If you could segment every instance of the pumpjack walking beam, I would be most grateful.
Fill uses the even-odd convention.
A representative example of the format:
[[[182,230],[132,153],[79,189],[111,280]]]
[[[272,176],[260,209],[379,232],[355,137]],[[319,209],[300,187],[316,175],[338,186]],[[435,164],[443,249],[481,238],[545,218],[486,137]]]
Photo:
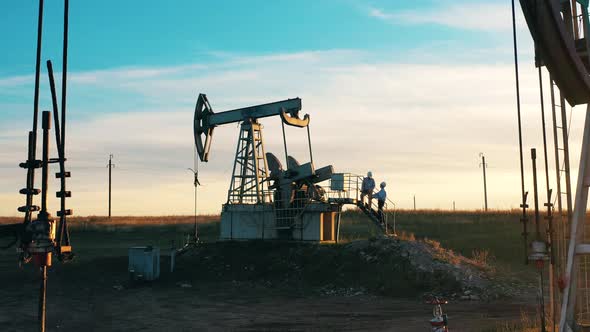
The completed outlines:
[[[194,137],[199,157],[201,161],[207,162],[214,128],[220,125],[240,122],[254,120],[267,117],[280,115],[283,121],[291,126],[303,127],[307,126],[309,122],[309,116],[305,115],[304,119],[299,119],[299,112],[302,107],[300,98],[296,98],[270,103],[215,113],[214,112],[205,94],[199,94],[195,110],[194,119]]]
[[[231,123],[241,123],[241,127],[237,145],[231,182],[227,200],[227,204],[252,204],[267,203],[271,200],[265,198],[264,188],[268,185],[266,181],[268,174],[268,164],[264,147],[262,131],[262,126],[257,119],[273,116],[280,116],[283,123],[297,127],[307,127],[310,120],[307,114],[300,120],[299,113],[302,107],[300,98],[296,98],[221,112],[215,114],[205,94],[199,94],[194,115],[194,133],[195,143],[200,160],[204,162],[208,161],[214,127]]]

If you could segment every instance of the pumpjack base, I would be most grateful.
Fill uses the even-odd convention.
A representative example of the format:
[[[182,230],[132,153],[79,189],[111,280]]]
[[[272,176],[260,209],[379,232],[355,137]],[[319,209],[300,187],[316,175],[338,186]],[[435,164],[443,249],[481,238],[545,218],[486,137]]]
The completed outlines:
[[[308,204],[302,212],[294,210],[290,218],[290,222],[283,217],[286,211],[277,211],[273,203],[259,204],[225,204],[222,208],[220,238],[222,240],[270,240],[303,241],[327,243],[336,242],[338,217],[340,206],[335,204],[315,202]]]

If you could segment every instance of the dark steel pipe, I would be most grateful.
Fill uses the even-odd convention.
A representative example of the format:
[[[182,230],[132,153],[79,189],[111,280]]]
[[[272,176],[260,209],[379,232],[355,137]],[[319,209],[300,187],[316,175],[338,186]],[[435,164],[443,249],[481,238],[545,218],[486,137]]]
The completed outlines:
[[[284,122],[281,119],[282,128],[283,138],[285,154],[285,160],[286,164],[285,165],[285,169],[287,169],[289,164],[288,161],[288,155],[286,139],[285,128]]]
[[[58,105],[53,72],[52,62],[49,60],[47,63],[48,74],[51,93],[53,110],[56,142],[59,160],[60,174],[61,174],[60,181],[60,188],[61,194],[59,195],[60,199],[60,219],[56,236],[56,241],[59,247],[61,246],[65,230],[67,233],[67,228],[65,220],[66,216],[66,211],[65,201],[66,197],[65,192],[65,158],[63,150],[63,143],[61,140]],[[66,233],[66,244],[69,244],[69,237]]]
[[[547,146],[546,129],[545,118],[544,103],[543,88],[542,71],[540,66],[538,69],[539,82],[540,98],[541,107],[542,125],[544,156],[545,170],[546,186],[547,202],[550,203],[550,196],[549,180],[548,157]]]
[[[523,154],[522,131],[520,96],[519,78],[518,55],[515,10],[515,0],[511,0],[512,18],[513,42],[514,55],[515,75],[517,107],[518,128],[519,146],[520,174],[521,172],[521,190],[522,202],[521,206],[523,209],[523,216],[521,220],[523,223],[523,234],[525,258],[525,264],[528,264],[527,249],[528,245],[527,240],[528,233],[527,232],[527,225],[528,219],[526,215],[526,210],[527,206],[526,201],[526,197],[524,181],[524,163]]]
[[[39,296],[38,310],[38,314],[39,332],[45,332],[46,322],[46,299],[47,277],[47,266],[40,267],[41,273],[40,291]]]
[[[194,150],[193,148],[194,154],[194,239],[195,245],[198,241],[198,221],[197,217],[198,205],[198,188],[199,182],[198,178],[199,166],[199,161],[197,158],[197,152],[196,147]],[[264,226],[263,228],[263,233],[264,231]]]
[[[48,213],[47,210],[47,200],[48,182],[49,160],[49,132],[51,128],[51,112],[47,111],[42,111],[42,130],[43,137],[42,146],[42,176],[41,201],[42,199],[41,205],[40,219],[42,219],[41,216],[46,217]]]
[[[548,222],[547,225],[548,227],[546,233],[547,231],[548,246],[551,250],[550,251],[550,262],[552,266],[555,263],[553,243],[553,205],[551,202],[552,190],[549,190],[549,198],[548,203],[544,204],[547,208],[547,214],[546,218]]]
[[[307,128],[308,143],[310,156],[310,161],[313,166],[313,157],[311,141],[310,134],[310,130],[309,123],[306,128]]]
[[[536,149],[532,148],[531,151],[532,166],[533,176],[534,203],[535,223],[536,239],[539,240],[541,239],[540,226],[540,214],[538,202],[537,178],[536,161]]]
[[[61,174],[60,183],[60,189],[61,193],[60,202],[60,207],[61,213],[60,218],[59,233],[58,231],[59,242],[61,245],[62,237],[65,237],[65,241],[66,245],[69,245],[69,233],[67,225],[66,200],[66,187],[65,156],[66,118],[67,82],[68,49],[69,14],[69,0],[64,0],[64,28],[63,32],[62,75],[61,124],[61,143],[57,150],[61,150],[60,163],[60,170]]]
[[[488,207],[487,192],[487,188],[486,171],[485,156],[483,156],[483,171],[484,187],[485,205],[485,210],[487,213]]]
[[[34,94],[33,119],[33,126],[32,131],[29,135],[29,153],[28,157],[29,165],[27,171],[27,186],[28,192],[26,198],[26,206],[29,207],[33,204],[33,194],[31,193],[34,187],[35,169],[33,165],[36,158],[36,146],[37,128],[38,116],[39,94],[40,66],[41,56],[42,38],[43,16],[44,1],[40,0],[39,3],[37,35],[36,62]],[[30,223],[32,219],[32,213],[29,208],[26,209],[24,220],[24,224]]]
[[[527,229],[528,217],[526,209],[527,210],[528,206],[527,202],[528,192],[525,192],[523,202],[524,203],[519,206],[522,208],[522,214],[521,221],[523,224],[523,230],[522,237],[523,235],[524,253],[524,262],[527,266],[529,262],[528,257],[528,234]]]
[[[56,92],[54,79],[54,75],[53,71],[52,62],[48,59],[47,64],[48,75],[50,88],[51,93],[54,123],[55,134],[58,154],[59,158],[62,159],[63,157],[63,153],[61,148],[62,146],[60,137],[61,135],[60,130],[59,117],[59,113],[58,109]]]
[[[34,173],[35,169],[33,165],[35,162],[35,141],[36,137],[34,131],[29,131],[28,136],[28,153],[27,160],[28,166],[27,170],[26,185],[27,190],[26,199],[26,209],[24,221],[25,224],[30,223],[32,219],[32,212],[30,208],[33,204],[33,194],[32,192],[34,188]]]
[[[42,143],[43,147],[42,152],[42,186],[41,209],[38,218],[41,221],[47,222],[49,216],[47,210],[48,173],[49,167],[49,135],[51,120],[51,112],[47,111],[42,111],[42,129],[43,139]],[[46,297],[47,275],[47,265],[41,265],[41,278],[38,311],[38,315],[39,331],[44,332],[46,323]]]
[[[34,90],[34,106],[33,127],[33,131],[36,136],[37,129],[38,108],[39,100],[39,92],[40,70],[41,55],[42,39],[43,15],[44,1],[40,0],[39,3],[38,21],[37,38],[36,61],[35,83]]]
[[[63,56],[62,62],[63,64],[62,75],[61,118],[61,131],[62,151],[65,155],[65,138],[66,116],[66,109],[67,87],[67,71],[68,49],[68,41],[69,19],[69,0],[65,0],[64,7],[64,30],[63,35]],[[66,190],[63,187],[62,190]]]
[[[543,142],[544,159],[546,188],[546,195],[547,201],[545,205],[547,208],[547,215],[545,218],[546,222],[545,229],[547,243],[549,244],[551,259],[550,258],[549,275],[550,284],[549,282],[550,307],[552,311],[551,318],[555,317],[553,309],[554,309],[553,285],[554,272],[553,263],[554,265],[552,242],[553,244],[553,219],[551,210],[553,205],[551,201],[551,195],[552,191],[549,186],[549,177],[548,158],[547,143],[546,130],[543,86],[542,69],[539,65],[538,70],[539,86],[541,110]],[[545,321],[543,316],[543,326]],[[552,326],[555,326],[552,321]],[[549,84],[552,84],[551,80]],[[544,309],[544,302],[543,307]]]
[[[109,162],[108,167],[109,171],[108,176],[109,176],[108,187],[108,215],[110,221],[111,215],[111,198],[112,178],[112,159],[113,155],[111,153],[109,157]]]

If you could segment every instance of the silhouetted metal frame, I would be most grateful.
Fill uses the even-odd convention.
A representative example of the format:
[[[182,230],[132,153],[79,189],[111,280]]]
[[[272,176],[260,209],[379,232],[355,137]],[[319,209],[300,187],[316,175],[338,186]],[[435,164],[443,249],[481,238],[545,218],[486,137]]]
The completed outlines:
[[[559,5],[560,1],[542,0],[520,0],[521,7],[529,29],[538,51],[542,58],[540,64],[545,65],[548,69],[559,88],[563,93],[569,104],[573,106],[590,102],[590,76],[577,52],[573,36],[568,32],[560,11]]]

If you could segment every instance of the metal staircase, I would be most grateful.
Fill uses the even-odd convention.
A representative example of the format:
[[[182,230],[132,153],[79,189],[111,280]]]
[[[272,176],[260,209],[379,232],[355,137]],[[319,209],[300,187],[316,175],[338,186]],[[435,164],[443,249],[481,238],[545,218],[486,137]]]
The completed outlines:
[[[329,198],[329,201],[342,204],[352,204],[357,206],[368,218],[379,229],[386,235],[390,234],[395,235],[395,213],[393,217],[393,228],[388,222],[388,203],[395,207],[395,205],[392,201],[388,199],[383,208],[383,216],[378,211],[377,199],[373,199],[370,207],[365,204],[360,200],[361,188],[363,177],[358,175],[347,173],[339,173],[332,177],[330,185],[331,191],[327,193]]]
[[[383,213],[383,216],[380,215],[379,212],[371,207],[369,207],[365,204],[359,201],[356,205],[378,228],[382,230],[384,234],[387,234],[387,230],[386,213]]]

